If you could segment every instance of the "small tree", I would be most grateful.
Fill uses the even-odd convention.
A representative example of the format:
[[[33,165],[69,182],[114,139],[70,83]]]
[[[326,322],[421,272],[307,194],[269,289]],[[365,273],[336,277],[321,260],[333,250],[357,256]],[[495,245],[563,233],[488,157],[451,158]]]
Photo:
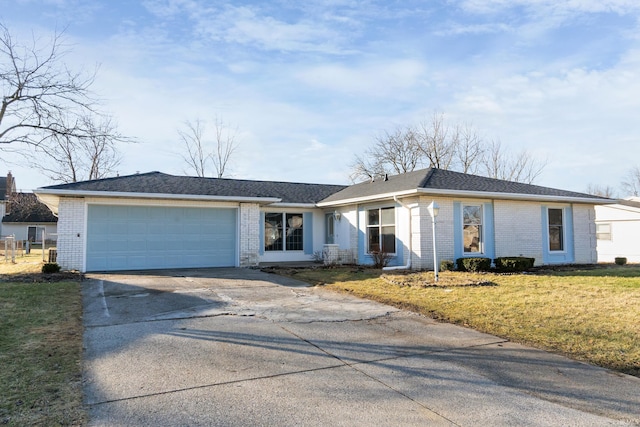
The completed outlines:
[[[221,178],[227,173],[230,160],[239,145],[236,139],[237,133],[237,128],[232,128],[216,115],[214,121],[215,133],[213,142],[206,141],[206,124],[200,119],[196,119],[195,122],[185,121],[186,130],[178,130],[178,134],[187,153],[180,155],[191,170],[192,169],[196,176],[203,177],[207,176],[209,170],[213,168],[216,177]]]
[[[47,144],[43,144],[36,147],[36,152],[44,154],[36,157],[31,163],[34,169],[39,170],[53,180],[66,183],[103,178],[113,174],[122,160],[116,143],[128,140],[119,135],[110,119],[99,117],[83,117],[83,125],[87,130],[87,136],[59,135],[54,135]],[[93,121],[97,119],[102,121],[98,123]]]
[[[625,195],[632,196],[640,196],[640,166],[635,166],[628,171],[623,180],[621,184],[621,188]]]
[[[594,184],[589,184],[587,187],[585,193],[600,197],[609,198],[615,198],[617,197],[615,189],[609,186],[602,186]]]
[[[61,33],[55,33],[47,44],[35,38],[29,45],[20,44],[14,40],[8,28],[0,23],[0,85],[2,92],[0,108],[0,144],[11,144],[20,143],[36,146],[43,144],[56,137],[88,137],[92,130],[85,128],[84,116],[96,114],[96,102],[90,90],[96,73],[87,75],[69,70],[62,61],[65,54]]]

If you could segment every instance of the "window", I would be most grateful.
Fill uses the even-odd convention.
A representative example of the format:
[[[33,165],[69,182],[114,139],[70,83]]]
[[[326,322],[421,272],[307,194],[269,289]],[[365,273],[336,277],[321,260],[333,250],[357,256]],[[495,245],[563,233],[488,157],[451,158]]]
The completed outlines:
[[[609,223],[599,223],[601,224],[596,224],[596,234],[597,240],[612,240],[611,229],[611,224]]]
[[[303,251],[303,215],[300,213],[265,213],[265,224],[264,237],[265,251]]]
[[[549,240],[549,251],[564,251],[563,209],[559,208],[548,208]]]
[[[482,235],[483,218],[481,205],[465,205],[463,208],[463,237],[464,253],[481,253],[483,250],[482,246],[483,242]]]
[[[367,234],[368,244],[367,249],[368,253],[375,253],[380,252],[392,254],[396,253],[395,222],[395,208],[389,208],[373,209],[367,211]]]
[[[45,230],[44,227],[30,226],[28,228],[28,240],[32,243],[42,243],[42,237]]]

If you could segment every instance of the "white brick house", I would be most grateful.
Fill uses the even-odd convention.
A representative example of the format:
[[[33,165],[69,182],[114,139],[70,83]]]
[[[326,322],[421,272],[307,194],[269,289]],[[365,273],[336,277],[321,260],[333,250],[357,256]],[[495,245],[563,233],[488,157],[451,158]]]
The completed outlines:
[[[593,263],[597,262],[594,206],[610,201],[585,194],[492,179],[436,169],[426,169],[349,186],[272,182],[171,176],[157,172],[46,187],[36,190],[38,197],[58,215],[58,261],[64,269],[92,271],[192,267],[253,266],[267,262],[310,261],[323,252],[362,264],[372,263],[371,252],[382,251],[392,256],[391,265],[415,269],[432,269],[434,265],[432,219],[428,207],[434,201],[440,206],[436,222],[437,260],[474,256],[493,258],[504,256],[524,256],[536,258],[536,264]]]

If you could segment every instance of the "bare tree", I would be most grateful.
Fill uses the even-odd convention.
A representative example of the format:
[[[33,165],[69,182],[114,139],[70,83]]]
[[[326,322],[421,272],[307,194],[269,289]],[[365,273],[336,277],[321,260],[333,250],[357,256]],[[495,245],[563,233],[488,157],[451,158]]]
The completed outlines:
[[[624,193],[629,196],[640,196],[640,166],[635,166],[628,171],[621,183],[621,188]]]
[[[376,141],[373,146],[367,149],[364,156],[356,156],[355,160],[352,164],[352,171],[351,178],[354,182],[361,179],[371,179],[389,173],[393,173],[398,174],[412,171],[421,164],[422,155],[419,148],[415,130],[410,127],[398,127],[392,132],[386,131],[382,134],[376,137]]]
[[[485,154],[486,149],[483,141],[474,128],[468,124],[463,125],[458,127],[457,133],[458,135],[458,141],[456,153],[456,160],[459,170],[464,173],[475,174],[479,171],[481,161]]]
[[[0,145],[18,143],[38,146],[53,138],[62,136],[79,137],[87,137],[91,130],[84,127],[82,117],[95,113],[96,102],[89,89],[93,82],[95,74],[86,75],[70,71],[62,61],[65,53],[60,33],[55,33],[49,43],[43,43],[35,37],[29,45],[22,45],[14,41],[7,27],[0,23],[0,85],[2,89],[2,99],[0,107]]]
[[[499,140],[489,143],[482,161],[485,169],[484,174],[487,177],[530,184],[539,176],[546,165],[546,162],[542,162],[536,159],[525,150],[520,151],[517,155],[513,155],[504,148]]]
[[[215,125],[215,142],[214,140],[215,150],[212,157],[215,170],[218,178],[222,178],[226,171],[230,159],[232,155],[236,150],[238,144],[236,140],[237,132],[238,132],[237,128],[231,128],[229,124],[224,122],[220,117],[216,116],[214,121]]]
[[[444,114],[440,113],[434,112],[430,120],[424,120],[419,123],[416,130],[419,148],[431,167],[448,170],[452,168],[454,158],[458,149],[459,135],[459,127],[449,127],[444,120]]]
[[[117,133],[115,126],[110,119],[102,117],[83,117],[81,126],[86,129],[86,136],[60,135],[55,135],[45,144],[41,144],[36,147],[36,152],[40,154],[31,163],[33,168],[40,171],[53,180],[66,183],[87,180],[99,179],[112,175],[122,160],[116,143],[125,140]]]
[[[236,150],[238,146],[236,139],[237,133],[237,128],[232,128],[220,118],[217,115],[214,120],[215,133],[213,142],[205,140],[206,126],[204,122],[200,119],[196,119],[195,122],[186,121],[184,124],[185,130],[178,130],[178,134],[186,150],[186,154],[180,153],[181,156],[190,169],[199,177],[205,177],[212,166],[216,177],[221,178],[226,174],[231,157]]]
[[[617,198],[616,191],[612,187],[608,186],[602,186],[590,183],[587,187],[585,193],[600,197],[609,198]]]
[[[196,119],[193,123],[189,121],[185,121],[186,131],[178,130],[179,137],[181,139],[186,150],[186,154],[181,154],[182,158],[195,173],[199,177],[206,177],[207,165],[210,160],[210,153],[205,153],[205,142],[203,141],[204,125],[200,119]]]
[[[435,168],[458,171],[465,173],[484,175],[488,177],[531,184],[536,180],[546,165],[546,161],[540,161],[524,150],[514,155],[504,148],[499,141],[485,142],[473,127],[467,124],[451,126],[445,123],[443,113],[434,113],[431,118],[423,121],[416,127],[399,127],[392,133],[387,133],[376,139],[375,143],[360,156],[356,156],[352,166],[351,179],[369,178],[386,173],[402,173],[411,171],[424,165]]]

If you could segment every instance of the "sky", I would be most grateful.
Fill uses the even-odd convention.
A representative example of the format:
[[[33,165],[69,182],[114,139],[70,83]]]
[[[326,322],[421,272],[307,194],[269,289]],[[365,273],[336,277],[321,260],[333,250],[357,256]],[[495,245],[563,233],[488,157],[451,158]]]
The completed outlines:
[[[229,164],[229,178],[348,184],[351,163],[382,133],[432,117],[435,112],[442,113],[448,123],[470,124],[485,140],[498,140],[513,153],[526,149],[532,157],[547,163],[536,184],[582,192],[591,184],[618,189],[627,172],[640,163],[640,3],[636,0],[306,0],[234,1],[190,0],[0,0],[0,20],[17,40],[28,43],[35,37],[44,39],[64,29],[64,41],[70,50],[63,59],[72,70],[98,70],[92,89],[102,100],[101,109],[114,117],[121,133],[138,141],[120,147],[123,157],[117,174],[157,171],[178,175],[192,174],[180,154],[183,150],[178,134],[186,121],[204,120],[210,133],[216,116],[235,129],[238,147]],[[53,184],[46,176],[19,164],[10,153],[0,152],[0,175],[11,169],[20,189],[27,190]]]

